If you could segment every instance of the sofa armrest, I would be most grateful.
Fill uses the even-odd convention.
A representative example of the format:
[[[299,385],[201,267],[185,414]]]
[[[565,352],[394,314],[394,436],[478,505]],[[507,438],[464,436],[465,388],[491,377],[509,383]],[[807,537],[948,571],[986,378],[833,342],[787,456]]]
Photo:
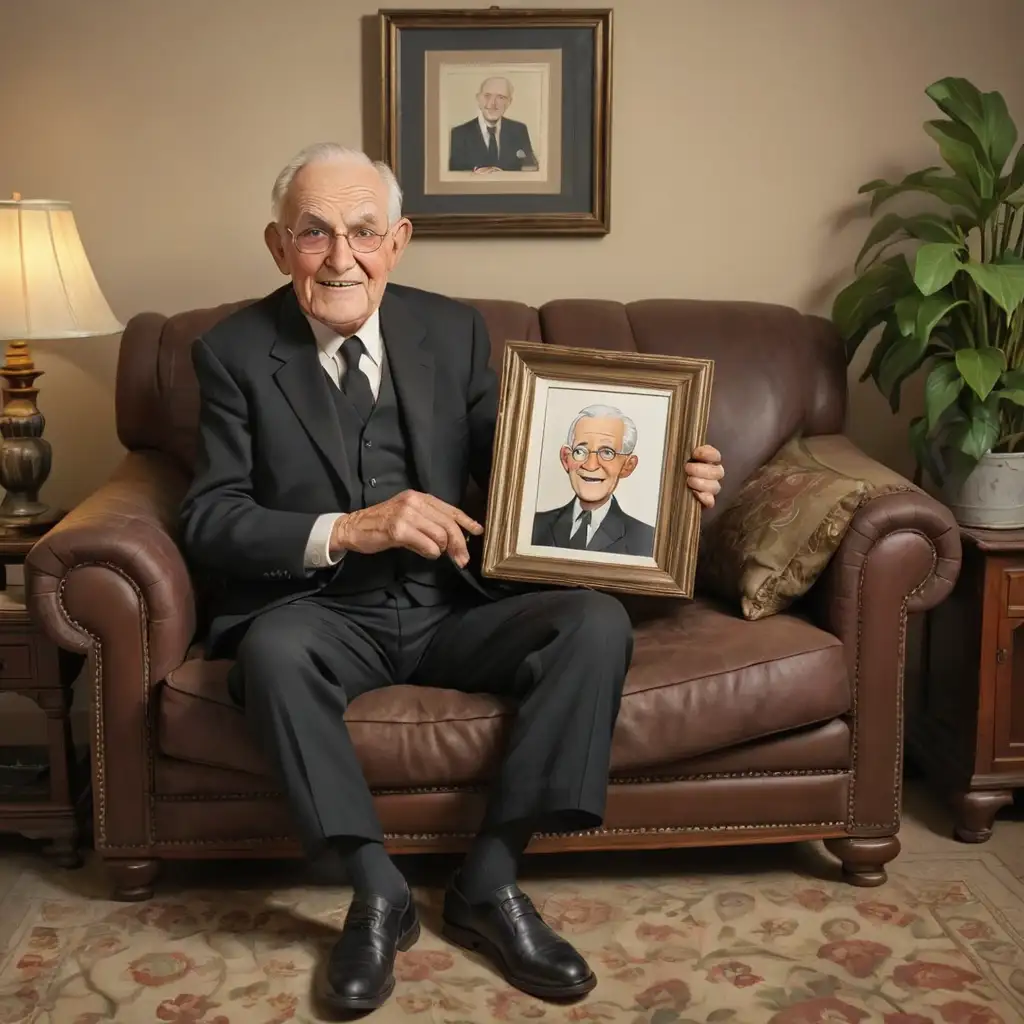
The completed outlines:
[[[142,848],[149,842],[149,809],[154,745],[150,688],[184,660],[196,626],[195,598],[189,573],[175,536],[179,504],[188,484],[187,476],[172,460],[156,452],[129,453],[109,479],[34,545],[25,562],[26,596],[31,611],[49,637],[62,648],[88,654],[93,690],[93,789],[96,845],[107,850]]]
[[[903,744],[903,690],[908,612],[924,612],[947,598],[957,579],[961,561],[961,538],[953,515],[944,505],[880,466],[846,439],[835,436],[827,439],[844,471],[853,476],[891,475],[893,485],[904,484],[872,497],[858,509],[838,550],[807,596],[807,605],[815,622],[844,642],[854,701],[853,744],[854,778],[850,794],[850,821],[860,835],[890,833],[900,816]]]

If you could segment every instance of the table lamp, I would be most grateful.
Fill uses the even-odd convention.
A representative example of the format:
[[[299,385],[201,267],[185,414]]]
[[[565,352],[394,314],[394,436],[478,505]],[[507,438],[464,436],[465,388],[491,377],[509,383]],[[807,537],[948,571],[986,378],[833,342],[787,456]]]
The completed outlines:
[[[51,445],[42,437],[45,421],[35,402],[39,392],[34,383],[43,373],[34,366],[28,346],[30,340],[79,338],[114,334],[122,331],[99,287],[81,241],[69,202],[24,199],[16,192],[10,200],[0,201],[0,341],[9,341],[1,371],[3,404],[0,414],[0,484],[7,492],[0,506],[0,532],[19,535],[45,532],[61,515],[39,500],[39,492],[51,472]]]

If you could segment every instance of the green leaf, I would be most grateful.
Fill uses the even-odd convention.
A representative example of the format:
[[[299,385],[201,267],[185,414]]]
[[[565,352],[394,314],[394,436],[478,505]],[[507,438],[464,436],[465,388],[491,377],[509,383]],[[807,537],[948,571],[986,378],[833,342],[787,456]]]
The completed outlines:
[[[872,227],[854,263],[855,269],[859,269],[861,263],[865,255],[878,244],[886,240],[904,228],[905,218],[897,214],[889,213],[880,218]]]
[[[988,150],[991,165],[996,175],[1000,175],[1007,160],[1012,152],[1018,137],[1016,127],[1009,113],[1004,97],[997,90],[982,95],[985,119],[985,136],[984,141]]]
[[[947,286],[963,265],[959,257],[964,248],[959,243],[940,242],[921,245],[916,254],[914,272],[914,281],[922,295],[930,295]]]
[[[977,402],[972,408],[970,416],[961,423],[957,423],[950,432],[949,440],[952,447],[975,460],[981,459],[997,443],[1000,433],[998,419],[987,406]]]
[[[997,260],[990,263],[981,263],[972,258],[963,266],[982,290],[992,297],[1008,316],[1012,315],[1024,299],[1024,262],[1011,254],[1005,253]]]
[[[860,192],[873,192],[869,212],[874,213],[880,206],[891,198],[909,191],[918,191],[927,193],[954,207],[962,207],[971,214],[975,224],[980,214],[980,200],[968,182],[949,175],[939,175],[937,167],[930,167],[923,170],[910,173],[901,182],[894,184],[881,180],[877,180],[861,187]]]
[[[1009,175],[1004,180],[1003,199],[1007,202],[1015,202],[1017,193],[1024,189],[1024,146],[1021,146],[1018,150]],[[1024,202],[1024,193],[1022,193],[1020,202]]]
[[[993,392],[1000,400],[1009,401],[1020,406],[1024,406],[1024,389],[1003,389]]]
[[[901,336],[895,320],[888,320],[881,336],[874,349],[867,365],[859,378],[861,384],[871,377],[878,386],[880,365],[887,353],[895,344],[901,340]]]
[[[1006,368],[1005,355],[1002,350],[994,347],[968,348],[958,350],[955,356],[956,365],[967,384],[982,401],[986,399]]]
[[[910,445],[918,465],[928,472],[931,477],[938,482],[940,478],[940,472],[933,456],[928,440],[928,424],[925,416],[919,416],[912,419],[909,425],[909,437]]]
[[[947,77],[933,83],[924,90],[927,96],[934,101],[943,113],[967,126],[981,140],[985,135],[985,112],[983,96],[979,89],[965,78]]]
[[[1024,389],[1024,370],[1018,369],[1009,369],[1003,374],[1000,382],[1003,388],[1008,389]]]
[[[964,238],[957,224],[948,217],[927,213],[904,217],[898,214],[889,213],[883,216],[871,229],[855,261],[855,268],[859,269],[867,253],[880,243],[889,240],[895,235],[919,239],[926,242],[944,242],[964,245]]]
[[[905,379],[917,369],[925,359],[928,340],[920,338],[916,334],[909,337],[902,337],[885,353],[878,371],[878,387],[889,400],[891,409],[895,412],[899,411],[900,386]]]
[[[925,123],[925,130],[938,144],[942,157],[954,172],[969,183],[977,196],[983,199],[993,197],[995,177],[987,152],[972,131],[963,124],[952,121],[933,120]]]
[[[903,296],[912,292],[915,287],[906,258],[902,254],[884,261],[867,270],[839,293],[833,303],[832,318],[840,334],[847,342],[847,355],[849,360],[868,331],[882,321],[886,312]]]
[[[946,409],[956,400],[962,389],[964,382],[957,364],[952,360],[946,360],[935,365],[927,377],[925,388],[925,400],[928,426],[933,429]]]

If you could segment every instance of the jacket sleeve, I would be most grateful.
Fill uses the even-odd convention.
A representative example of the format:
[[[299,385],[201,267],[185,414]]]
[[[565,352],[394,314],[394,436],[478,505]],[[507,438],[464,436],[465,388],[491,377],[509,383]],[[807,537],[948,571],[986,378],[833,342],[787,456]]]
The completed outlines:
[[[468,412],[470,447],[470,473],[477,486],[485,495],[488,491],[491,470],[499,394],[499,378],[490,365],[491,346],[488,329],[481,313],[474,308],[471,365],[467,406]]]
[[[190,561],[197,566],[238,578],[302,578],[309,575],[303,557],[318,515],[265,508],[254,499],[252,475],[252,444],[247,403],[240,386],[202,337],[192,346],[192,357],[200,392],[200,421],[194,478],[181,506],[182,540]]]

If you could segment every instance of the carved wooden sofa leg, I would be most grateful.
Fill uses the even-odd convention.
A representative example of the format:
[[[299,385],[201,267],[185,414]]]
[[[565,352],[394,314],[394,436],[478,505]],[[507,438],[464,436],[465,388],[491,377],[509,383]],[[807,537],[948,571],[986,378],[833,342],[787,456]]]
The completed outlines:
[[[124,901],[143,901],[152,898],[154,894],[153,886],[159,874],[161,863],[158,859],[118,859],[110,858],[105,860],[105,865],[113,884],[113,899]]]
[[[846,882],[857,886],[868,887],[880,886],[887,881],[885,866],[899,854],[901,846],[898,836],[877,837],[844,837],[825,840],[825,847],[842,862],[843,878]]]

